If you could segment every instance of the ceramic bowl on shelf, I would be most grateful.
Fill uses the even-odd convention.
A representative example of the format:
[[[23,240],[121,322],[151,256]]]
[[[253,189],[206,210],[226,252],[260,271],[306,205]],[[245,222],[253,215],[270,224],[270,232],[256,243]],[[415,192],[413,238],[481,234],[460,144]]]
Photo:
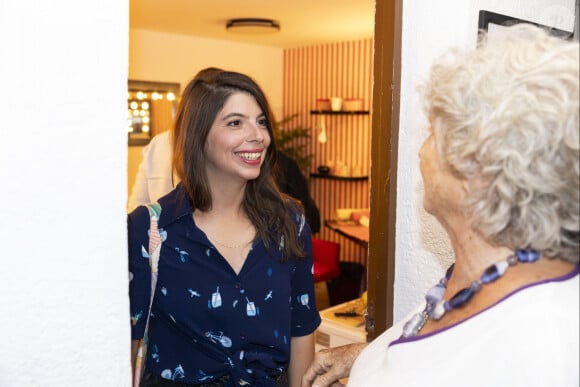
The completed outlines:
[[[328,166],[322,165],[317,168],[317,169],[320,175],[328,175],[330,172],[330,168]]]

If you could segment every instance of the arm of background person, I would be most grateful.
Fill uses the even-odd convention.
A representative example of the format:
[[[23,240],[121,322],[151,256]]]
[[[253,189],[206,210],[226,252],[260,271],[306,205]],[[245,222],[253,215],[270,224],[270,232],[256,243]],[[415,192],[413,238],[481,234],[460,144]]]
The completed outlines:
[[[309,387],[315,385],[318,387],[323,387],[342,384],[334,384],[340,379],[348,377],[355,360],[362,350],[366,347],[367,343],[356,343],[328,349],[322,350],[315,355],[312,363],[305,373],[302,379],[301,387]]]
[[[288,369],[289,385],[291,387],[300,387],[301,385],[302,377],[311,363],[314,357],[314,332],[305,336],[292,337],[291,342],[291,346],[290,361]]]
[[[147,163],[148,153],[150,148],[150,144],[149,144],[143,148],[142,152],[143,158],[139,165],[137,174],[136,175],[135,181],[132,187],[130,196],[128,200],[127,207],[127,212],[130,213],[131,212],[140,205],[151,202],[149,195],[147,183],[148,181],[147,167]]]
[[[170,131],[164,131],[152,138],[148,145],[143,148],[143,158],[139,166],[134,185],[127,205],[129,213],[139,206],[145,204],[151,203],[170,192],[178,181],[177,177],[172,177],[172,149],[170,135]]]

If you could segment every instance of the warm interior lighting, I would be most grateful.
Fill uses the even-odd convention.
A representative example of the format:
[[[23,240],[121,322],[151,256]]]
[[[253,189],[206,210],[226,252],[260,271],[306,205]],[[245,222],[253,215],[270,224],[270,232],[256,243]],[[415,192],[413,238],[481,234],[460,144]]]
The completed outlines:
[[[180,87],[179,83],[167,83],[146,81],[128,80],[128,94],[127,98],[128,106],[127,116],[128,122],[127,128],[128,134],[128,145],[147,145],[153,135],[171,126],[172,122],[175,117],[176,105],[176,101],[178,98]]]
[[[235,19],[231,19],[227,21],[226,28],[228,30],[244,33],[249,33],[253,34],[260,33],[267,33],[276,32],[280,30],[280,26],[279,22],[271,19],[251,18],[239,18]]]

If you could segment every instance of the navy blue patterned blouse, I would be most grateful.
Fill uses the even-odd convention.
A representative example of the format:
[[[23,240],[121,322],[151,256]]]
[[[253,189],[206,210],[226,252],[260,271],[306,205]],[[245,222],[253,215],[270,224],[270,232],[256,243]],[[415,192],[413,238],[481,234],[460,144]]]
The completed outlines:
[[[294,214],[297,228],[301,227],[300,239],[308,256],[305,260],[290,259],[284,263],[279,262],[282,255],[277,246],[268,252],[260,239],[255,241],[239,274],[235,272],[203,232],[194,223],[191,206],[182,185],[178,185],[172,192],[159,200],[162,210],[158,225],[163,242],[159,260],[157,285],[149,323],[146,368],[152,373],[168,379],[186,383],[206,383],[225,375],[231,375],[235,385],[274,385],[273,379],[287,368],[290,355],[290,340],[292,336],[302,336],[312,333],[321,322],[315,303],[311,249],[311,232],[301,213]],[[130,288],[132,339],[137,340],[143,337],[150,296],[151,276],[148,259],[148,235],[150,222],[147,207],[141,206],[128,216]]]

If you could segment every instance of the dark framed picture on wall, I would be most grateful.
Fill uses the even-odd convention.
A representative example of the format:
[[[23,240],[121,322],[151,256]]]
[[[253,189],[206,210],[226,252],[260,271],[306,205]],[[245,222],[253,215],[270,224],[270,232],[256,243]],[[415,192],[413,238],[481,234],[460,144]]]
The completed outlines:
[[[478,32],[486,31],[490,38],[501,33],[502,29],[518,23],[528,23],[548,30],[552,35],[571,40],[573,38],[574,32],[561,30],[552,26],[548,26],[522,19],[485,10],[479,10],[478,28]]]

